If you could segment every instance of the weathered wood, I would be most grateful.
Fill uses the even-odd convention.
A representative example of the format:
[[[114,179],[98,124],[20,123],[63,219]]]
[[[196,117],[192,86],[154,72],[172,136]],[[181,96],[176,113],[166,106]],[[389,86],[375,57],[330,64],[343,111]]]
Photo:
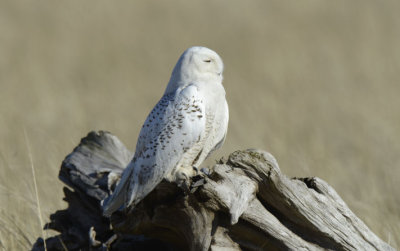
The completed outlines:
[[[116,137],[107,132],[91,132],[63,162],[59,178],[76,191],[65,189],[66,199],[70,207],[51,216],[52,222],[47,226],[61,232],[60,236],[46,240],[49,246],[62,250],[61,241],[68,248],[73,248],[105,250],[109,248],[116,250],[124,249],[128,246],[137,250],[147,250],[154,248],[169,250],[332,250],[394,250],[371,231],[348,207],[332,187],[319,178],[289,178],[282,174],[274,157],[269,153],[258,150],[237,151],[231,154],[227,161],[223,161],[211,168],[209,177],[204,177],[206,183],[190,194],[186,194],[174,184],[163,181],[140,203],[133,209],[118,212],[111,216],[112,230],[107,218],[102,217],[100,203],[114,188],[122,172],[132,155]],[[41,250],[40,239],[34,248]],[[77,242],[70,243],[75,237]],[[111,237],[117,232],[118,236]]]

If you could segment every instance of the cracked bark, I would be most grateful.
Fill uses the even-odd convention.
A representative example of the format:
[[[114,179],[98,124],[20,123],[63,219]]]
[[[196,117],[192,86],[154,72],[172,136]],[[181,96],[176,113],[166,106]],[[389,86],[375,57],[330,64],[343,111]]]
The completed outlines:
[[[61,235],[46,239],[47,247],[54,250],[63,250],[63,245],[69,249],[114,250],[148,250],[152,248],[168,250],[395,250],[379,238],[352,212],[332,187],[319,178],[289,178],[282,174],[274,157],[265,151],[251,149],[232,153],[226,161],[221,161],[210,170],[210,175],[204,179],[206,183],[193,193],[186,195],[174,184],[163,181],[140,203],[133,209],[117,212],[109,219],[102,217],[100,202],[114,189],[123,169],[130,160],[132,155],[116,137],[108,132],[90,132],[62,163],[59,178],[75,191],[64,188],[65,199],[69,204],[69,208],[57,212],[51,216],[51,222],[45,226],[59,231]],[[32,250],[42,250],[43,240],[38,239]]]

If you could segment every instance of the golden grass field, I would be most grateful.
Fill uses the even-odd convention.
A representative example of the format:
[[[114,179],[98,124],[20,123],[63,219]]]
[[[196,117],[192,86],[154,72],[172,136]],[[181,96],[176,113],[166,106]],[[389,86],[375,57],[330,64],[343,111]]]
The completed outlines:
[[[27,0],[25,1],[0,1],[0,250],[27,250],[42,234],[39,220],[31,164],[35,169],[43,221],[47,222],[50,214],[67,206],[63,201],[62,184],[57,177],[62,160],[90,130],[107,130],[118,136],[133,151],[138,134],[146,115],[162,95],[171,71],[179,56],[186,48],[195,45],[207,46],[220,54],[225,63],[224,84],[230,109],[230,121],[227,139],[223,148],[211,157],[207,165],[237,149],[258,148],[268,150],[277,158],[284,173],[296,177],[317,176],[331,184],[360,218],[385,241],[396,248],[400,247],[400,49],[400,1],[243,1],[211,0],[194,2],[184,1],[116,1],[96,0],[76,1]]]

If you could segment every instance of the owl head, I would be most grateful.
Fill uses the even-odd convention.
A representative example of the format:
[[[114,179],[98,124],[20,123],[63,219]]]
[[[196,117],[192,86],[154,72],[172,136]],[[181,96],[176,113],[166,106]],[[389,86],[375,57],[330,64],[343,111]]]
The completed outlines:
[[[208,83],[213,82],[216,84],[221,83],[223,78],[223,70],[224,66],[222,60],[218,54],[212,50],[205,47],[196,46],[188,49],[181,55],[172,72],[170,80],[167,87],[166,93],[172,92],[189,84],[196,83]]]

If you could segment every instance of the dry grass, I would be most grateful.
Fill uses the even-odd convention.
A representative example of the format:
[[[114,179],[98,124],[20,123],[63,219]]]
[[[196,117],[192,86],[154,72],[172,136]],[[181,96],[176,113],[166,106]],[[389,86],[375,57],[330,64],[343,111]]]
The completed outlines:
[[[184,1],[150,3],[146,2],[93,0],[81,1],[26,0],[26,1],[0,1],[0,249],[11,250],[27,249],[41,235],[30,163],[23,132],[25,127],[31,143],[44,222],[48,219],[49,214],[66,206],[62,201],[62,184],[57,178],[59,166],[62,160],[89,130],[105,129],[115,133],[133,150],[141,124],[149,111],[162,94],[173,66],[182,51],[191,45],[205,45],[215,50],[223,57],[226,67],[224,84],[227,91],[231,120],[227,141],[223,148],[213,159],[238,149],[254,147],[268,150],[276,156],[284,172],[292,176],[319,176],[331,184],[361,219],[384,240],[396,247],[400,247],[400,191],[397,186],[400,180],[400,76],[400,1],[271,1],[235,2],[222,0],[191,3]]]
[[[46,235],[45,235],[43,227],[40,226],[44,226],[43,222],[41,209],[39,196],[37,182],[35,168],[34,166],[32,153],[28,136],[26,131],[24,128],[24,134],[27,148],[28,152],[29,159],[31,164],[32,178],[34,186],[36,203],[37,209],[37,213],[39,221],[39,226],[41,230],[41,236],[43,239],[44,240],[46,240]],[[44,250],[48,251],[47,250],[47,246],[45,241],[44,242]]]

